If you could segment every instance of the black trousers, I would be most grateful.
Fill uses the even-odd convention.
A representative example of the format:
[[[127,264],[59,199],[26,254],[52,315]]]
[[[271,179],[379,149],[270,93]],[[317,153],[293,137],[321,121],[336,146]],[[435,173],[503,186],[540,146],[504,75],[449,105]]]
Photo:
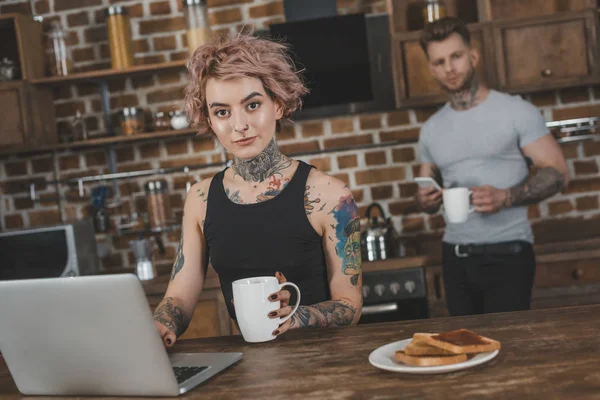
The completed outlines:
[[[518,251],[501,251],[487,252],[483,251],[461,257],[464,253],[459,250],[459,255],[456,254],[456,246],[448,243],[443,243],[443,276],[448,310],[451,316],[526,310],[530,309],[532,289],[534,281],[536,265],[533,247],[529,242],[516,242],[520,246]]]

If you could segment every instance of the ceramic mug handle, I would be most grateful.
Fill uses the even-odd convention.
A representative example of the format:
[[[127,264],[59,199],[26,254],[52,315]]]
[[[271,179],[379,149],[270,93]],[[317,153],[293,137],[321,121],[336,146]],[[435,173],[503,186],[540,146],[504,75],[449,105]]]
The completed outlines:
[[[279,289],[280,291],[286,286],[291,286],[296,290],[297,294],[297,301],[291,313],[285,317],[281,318],[280,316],[279,320],[279,324],[281,325],[282,324],[290,318],[292,317],[292,316],[297,310],[300,304],[301,294],[299,289],[298,286],[293,283],[289,282],[286,282],[279,285]]]

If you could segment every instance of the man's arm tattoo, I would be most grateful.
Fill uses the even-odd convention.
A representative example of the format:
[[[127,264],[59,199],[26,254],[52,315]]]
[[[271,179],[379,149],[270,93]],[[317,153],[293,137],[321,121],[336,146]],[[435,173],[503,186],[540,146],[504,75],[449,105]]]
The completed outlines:
[[[300,306],[295,314],[291,317],[291,327],[304,328],[314,328],[344,326],[352,324],[356,312],[356,308],[340,300],[332,300],[323,302],[310,306]]]
[[[521,184],[515,186],[507,190],[507,195],[505,203],[506,207],[535,204],[561,191],[565,185],[565,179],[563,173],[552,167],[546,167],[538,170],[536,174]]]
[[[165,326],[170,330],[175,333],[177,337],[181,336],[189,326],[189,320],[185,315],[181,308],[173,305],[172,301],[172,297],[166,297],[156,309],[154,313],[154,319]]]

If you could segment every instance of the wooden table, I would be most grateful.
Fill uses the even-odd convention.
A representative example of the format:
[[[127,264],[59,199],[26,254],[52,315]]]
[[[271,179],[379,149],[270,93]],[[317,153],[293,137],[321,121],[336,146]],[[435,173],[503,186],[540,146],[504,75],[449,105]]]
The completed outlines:
[[[240,351],[245,354],[240,362],[182,397],[198,399],[213,398],[251,399],[255,398],[314,399],[362,399],[366,398],[387,399],[458,399],[477,398],[496,399],[600,399],[600,305],[497,314],[366,325],[347,328],[292,331],[271,342],[259,344],[246,344],[240,336],[211,338],[178,342],[173,351],[180,352],[209,351]],[[467,370],[441,375],[408,375],[380,370],[370,365],[368,359],[370,352],[382,345],[409,337],[416,332],[432,332],[449,330],[467,328],[500,341],[503,346],[498,356],[490,362]],[[21,398],[2,360],[0,364],[0,399],[9,400]]]

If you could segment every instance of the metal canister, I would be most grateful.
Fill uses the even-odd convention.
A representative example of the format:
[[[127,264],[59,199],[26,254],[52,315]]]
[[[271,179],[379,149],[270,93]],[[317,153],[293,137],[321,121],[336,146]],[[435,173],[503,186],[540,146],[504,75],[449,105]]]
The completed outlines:
[[[162,228],[170,225],[173,223],[172,210],[170,205],[167,182],[161,179],[146,182],[144,186],[147,202],[147,208],[150,226],[152,228]]]

